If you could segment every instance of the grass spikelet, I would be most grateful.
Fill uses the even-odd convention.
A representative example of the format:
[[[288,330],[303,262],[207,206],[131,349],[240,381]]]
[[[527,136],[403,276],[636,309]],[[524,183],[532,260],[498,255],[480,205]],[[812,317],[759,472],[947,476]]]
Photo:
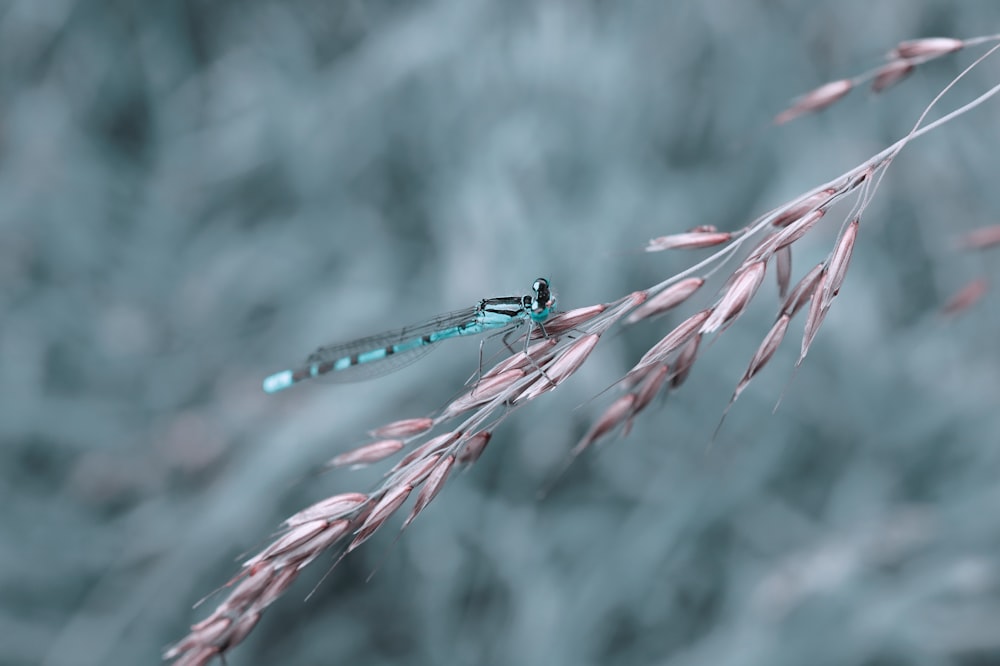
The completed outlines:
[[[853,87],[853,82],[848,79],[842,79],[825,84],[800,97],[793,105],[775,117],[774,124],[779,125],[786,123],[802,115],[823,110],[836,102],[850,92]]]
[[[650,298],[644,303],[633,310],[625,320],[629,324],[633,324],[645,319],[659,315],[678,306],[688,300],[705,282],[703,278],[697,277],[691,277],[680,281],[668,287],[661,292]]]

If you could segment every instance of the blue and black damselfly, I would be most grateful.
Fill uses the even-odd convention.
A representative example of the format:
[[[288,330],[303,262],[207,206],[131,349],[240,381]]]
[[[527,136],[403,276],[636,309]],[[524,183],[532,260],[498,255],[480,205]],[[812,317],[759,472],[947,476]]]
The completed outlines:
[[[327,375],[335,381],[350,381],[363,379],[393,371],[428,352],[434,343],[451,338],[476,335],[488,332],[509,332],[526,323],[540,327],[550,315],[555,302],[547,279],[539,278],[533,283],[531,295],[483,299],[473,307],[438,316],[427,321],[396,330],[340,344],[320,347],[308,357],[300,367],[286,370],[268,376],[263,383],[263,390],[268,393],[278,392],[306,379]]]

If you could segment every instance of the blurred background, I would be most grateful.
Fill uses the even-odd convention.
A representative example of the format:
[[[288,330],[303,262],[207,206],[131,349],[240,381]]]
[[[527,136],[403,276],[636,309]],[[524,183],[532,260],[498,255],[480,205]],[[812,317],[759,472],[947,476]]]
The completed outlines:
[[[959,53],[921,68],[907,82],[879,97],[860,89],[826,112],[774,129],[769,120],[801,92],[877,66],[899,40],[926,36],[969,37],[998,30],[1000,4],[926,0],[873,2],[469,0],[189,0],[170,2],[23,0],[0,3],[0,664],[149,664],[222,598],[191,606],[236,573],[240,555],[262,546],[285,516],[327,495],[369,488],[382,469],[315,475],[319,465],[386,421],[424,415],[441,406],[477,366],[478,344],[459,340],[395,375],[356,385],[311,384],[266,397],[259,382],[324,344],[396,327],[491,296],[524,293],[539,274],[551,279],[564,309],[605,302],[661,281],[703,254],[642,254],[647,239],[708,223],[727,230],[851,168],[907,132],[926,103],[979,52]],[[983,665],[1000,663],[1000,355],[997,293],[956,321],[936,314],[949,295],[977,275],[1000,280],[997,254],[955,252],[957,233],[998,222],[996,99],[904,150],[865,216],[849,277],[803,367],[794,371],[801,325],[738,402],[712,446],[708,444],[727,400],[775,313],[771,280],[748,315],[703,352],[687,385],[638,420],[632,433],[588,452],[541,498],[573,445],[616,394],[597,396],[686,313],[607,336],[574,380],[508,418],[477,465],[453,479],[399,541],[386,529],[320,581],[327,561],[316,561],[230,657],[229,664],[736,664]],[[796,246],[796,276],[829,252],[839,219]],[[995,59],[974,72],[943,104],[949,109],[996,84]]]

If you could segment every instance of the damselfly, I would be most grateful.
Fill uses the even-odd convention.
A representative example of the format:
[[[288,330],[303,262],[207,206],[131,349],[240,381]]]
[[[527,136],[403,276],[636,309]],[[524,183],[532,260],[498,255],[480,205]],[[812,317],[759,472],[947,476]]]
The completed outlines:
[[[436,317],[428,321],[393,331],[340,344],[321,347],[311,354],[300,367],[279,372],[268,376],[262,384],[266,393],[275,393],[306,379],[327,375],[333,380],[348,381],[367,378],[397,369],[429,351],[434,343],[451,338],[475,335],[491,331],[511,330],[527,322],[540,327],[550,314],[555,302],[546,279],[540,277],[533,283],[531,295],[503,297],[481,300],[476,306]]]

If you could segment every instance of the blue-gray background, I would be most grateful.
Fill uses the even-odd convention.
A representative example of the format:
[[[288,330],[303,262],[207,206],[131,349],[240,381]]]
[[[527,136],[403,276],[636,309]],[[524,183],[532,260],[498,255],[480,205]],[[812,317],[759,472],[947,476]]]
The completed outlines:
[[[234,558],[259,546],[284,516],[330,493],[369,488],[373,474],[346,472],[313,477],[316,466],[385,421],[424,414],[441,405],[476,366],[476,343],[458,342],[392,377],[358,385],[312,385],[270,398],[260,393],[260,379],[322,344],[403,324],[489,296],[522,292],[538,274],[552,279],[564,308],[606,301],[665,278],[695,255],[641,255],[646,239],[705,223],[731,228],[858,163],[910,128],[922,106],[973,57],[965,52],[930,65],[884,97],[858,91],[828,112],[775,130],[768,120],[798,93],[871,67],[900,39],[931,35],[974,36],[998,29],[1000,4],[921,0],[806,2],[711,0],[705,2],[192,0],[172,2],[24,0],[0,6],[0,664],[156,664],[160,649],[205,613],[190,606],[238,570]],[[589,401],[671,326],[667,319],[606,340],[574,380],[509,418],[478,465],[456,478],[395,545],[390,529],[349,558],[303,603],[325,567],[315,563],[231,658],[230,664],[866,664],[1000,664],[1000,436],[997,294],[954,324],[933,315],[951,292],[981,272],[1000,280],[997,257],[955,254],[950,241],[958,231],[998,221],[996,101],[904,151],[866,215],[850,276],[805,365],[791,378],[799,331],[735,407],[713,448],[705,447],[733,386],[774,313],[773,286],[762,291],[760,306],[703,353],[688,386],[639,420],[633,433],[583,457],[542,501],[537,497],[609,396]],[[827,252],[836,220],[797,250],[798,273]],[[995,61],[974,74],[949,100],[967,99],[998,79]]]

